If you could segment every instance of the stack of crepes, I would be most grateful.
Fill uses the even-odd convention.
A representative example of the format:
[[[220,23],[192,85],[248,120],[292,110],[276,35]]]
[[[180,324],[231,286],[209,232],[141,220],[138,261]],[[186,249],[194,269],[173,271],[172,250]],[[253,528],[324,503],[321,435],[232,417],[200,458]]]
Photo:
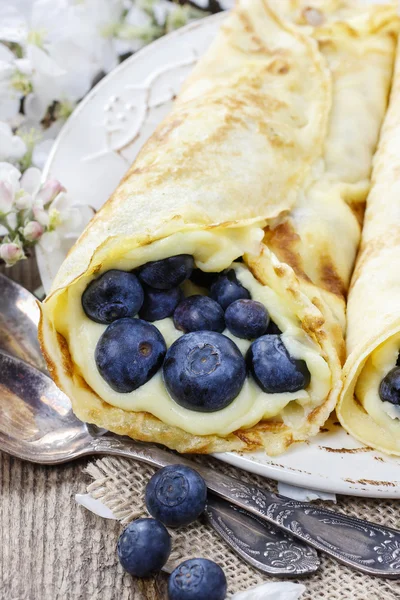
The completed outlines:
[[[374,161],[372,188],[368,198],[361,247],[353,277],[348,302],[348,334],[347,338],[348,356],[344,370],[345,384],[338,408],[338,415],[343,426],[358,439],[370,446],[391,454],[400,455],[400,407],[398,403],[399,388],[396,384],[400,346],[400,275],[398,266],[400,261],[400,54],[398,53],[390,104],[383,127],[378,149]],[[386,400],[380,389],[381,384],[394,369],[392,381],[393,391],[391,401]]]
[[[42,308],[40,339],[53,378],[71,399],[75,413],[81,419],[140,440],[159,442],[183,452],[210,452],[264,448],[271,455],[283,452],[290,444],[316,434],[334,408],[342,387],[341,367],[344,360],[345,298],[359,242],[365,200],[369,191],[372,160],[388,101],[399,23],[394,2],[371,6],[354,0],[302,0],[239,0],[212,44],[187,81],[169,116],[161,123],[107,203],[89,225],[67,257]],[[146,263],[180,254],[192,254],[196,267],[208,273],[234,268],[241,283],[267,308],[291,357],[304,360],[312,377],[307,389],[274,395],[260,390],[249,376],[232,404],[215,413],[198,412],[180,406],[169,396],[160,372],[144,385],[127,394],[114,391],[101,377],[94,358],[96,345],[106,326],[88,320],[82,308],[81,296],[91,281],[110,269],[130,271]],[[156,323],[169,346],[181,333],[162,321]]]

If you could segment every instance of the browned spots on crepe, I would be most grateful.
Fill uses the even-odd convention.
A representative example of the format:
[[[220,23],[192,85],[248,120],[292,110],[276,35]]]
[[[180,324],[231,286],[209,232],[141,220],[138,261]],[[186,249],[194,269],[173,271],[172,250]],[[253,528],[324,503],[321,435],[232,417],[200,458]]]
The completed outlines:
[[[87,382],[81,375],[77,374],[75,376],[75,380],[78,386],[83,389],[87,391],[88,391],[95,396],[100,400],[103,402],[102,398],[98,395],[95,391]]]
[[[95,275],[101,270],[102,266],[101,262],[100,264],[97,265],[93,268],[92,273],[94,275]]]
[[[59,345],[61,351],[62,361],[62,366],[64,371],[67,376],[71,378],[73,377],[74,367],[72,359],[69,351],[69,347],[67,342],[63,336],[58,332],[56,332],[57,337],[57,341]],[[47,359],[47,355],[45,358]]]
[[[336,295],[340,296],[345,297],[346,291],[346,287],[340,276],[337,271],[331,259],[328,255],[322,255],[320,258],[320,274],[322,287]]]
[[[350,202],[349,205],[359,224],[361,228],[364,220],[364,218],[366,204],[365,202]]]
[[[164,125],[158,128],[153,135],[153,140],[157,145],[166,141],[172,131],[178,127],[183,123],[183,119],[173,119],[167,121]]]
[[[393,225],[384,235],[371,239],[366,245],[362,244],[360,248],[356,264],[351,281],[350,290],[351,290],[357,281],[367,262],[373,258],[378,254],[386,247],[394,246],[400,243],[400,227],[397,225]]]
[[[264,243],[277,254],[278,258],[292,267],[298,277],[299,277],[306,281],[310,282],[310,280],[306,273],[303,271],[301,258],[297,250],[297,246],[300,241],[300,237],[293,227],[290,221],[285,221],[273,229],[268,228],[265,230]]]
[[[255,32],[251,22],[247,15],[244,11],[238,10],[236,12],[237,16],[241,22],[244,30],[249,34],[252,42],[252,46],[247,49],[250,52],[256,53],[271,54],[271,49],[266,46],[261,39]]]

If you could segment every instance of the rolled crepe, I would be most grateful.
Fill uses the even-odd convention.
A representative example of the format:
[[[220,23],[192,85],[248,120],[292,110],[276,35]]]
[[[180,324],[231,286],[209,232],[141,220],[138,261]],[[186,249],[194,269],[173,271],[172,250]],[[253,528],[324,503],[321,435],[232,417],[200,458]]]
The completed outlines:
[[[310,9],[308,2],[291,0],[240,0],[186,83],[172,111],[149,140],[111,198],[91,222],[65,260],[42,307],[40,341],[54,381],[70,396],[76,415],[83,420],[141,440],[159,442],[183,452],[209,452],[263,448],[272,455],[282,452],[292,443],[316,434],[336,404],[341,388],[341,363],[344,357],[345,296],[359,240],[361,215],[368,191],[372,158],[387,104],[398,28],[395,3],[366,7],[353,1],[319,0]],[[196,268],[212,273],[232,268],[253,299],[262,302],[282,333],[281,340],[292,359],[304,360],[310,373],[310,385],[295,392],[267,393],[260,388],[251,376],[247,376],[239,394],[229,405],[215,412],[201,412],[181,406],[168,394],[160,369],[147,383],[128,393],[115,392],[101,376],[95,361],[96,346],[107,326],[89,320],[82,308],[82,295],[89,283],[111,269],[131,271],[151,262],[182,254],[193,255]],[[169,347],[181,335],[170,318],[154,322]],[[244,354],[252,342],[235,337],[225,330]],[[186,281],[185,292],[200,291]]]
[[[377,153],[374,160],[372,188],[368,198],[361,246],[352,281],[348,302],[348,331],[347,336],[348,358],[344,369],[345,382],[338,409],[338,416],[343,426],[354,436],[369,446],[391,454],[400,455],[400,406],[380,394],[381,383],[396,366],[400,349],[400,276],[398,266],[400,257],[400,52],[398,54],[390,104],[384,123]]]

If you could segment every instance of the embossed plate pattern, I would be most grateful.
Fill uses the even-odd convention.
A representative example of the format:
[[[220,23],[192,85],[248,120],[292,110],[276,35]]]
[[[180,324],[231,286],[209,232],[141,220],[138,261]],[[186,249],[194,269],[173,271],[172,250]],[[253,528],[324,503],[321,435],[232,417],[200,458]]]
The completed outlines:
[[[60,179],[66,187],[73,203],[88,203],[97,209],[101,207],[118,183],[144,143],[170,109],[174,97],[193,66],[209,45],[226,15],[219,14],[194,23],[155,42],[123,63],[96,86],[71,116],[60,134],[47,164],[45,175]],[[400,498],[400,460],[388,457],[365,448],[344,432],[333,419],[323,432],[306,444],[296,445],[281,457],[271,458],[260,452],[241,456],[233,453],[228,453],[217,456],[222,460],[256,473],[295,485],[338,493],[375,497]],[[67,241],[58,249],[48,254],[38,251],[38,263],[44,287],[47,292],[59,266],[64,258],[71,242]]]

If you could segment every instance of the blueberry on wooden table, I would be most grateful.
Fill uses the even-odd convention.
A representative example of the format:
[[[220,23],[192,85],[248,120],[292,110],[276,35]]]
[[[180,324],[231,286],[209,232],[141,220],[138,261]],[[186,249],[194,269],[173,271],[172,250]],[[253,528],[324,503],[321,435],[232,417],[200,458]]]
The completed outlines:
[[[227,307],[225,314],[225,318],[226,326],[232,334],[240,338],[249,340],[257,338],[266,333],[269,322],[269,315],[264,305],[257,301],[245,299],[241,299],[235,301]]]
[[[295,359],[290,356],[280,336],[276,335],[265,335],[254,341],[250,347],[247,354],[247,360],[249,368],[255,380],[264,392],[269,393],[275,393],[294,392],[306,388],[310,382],[310,373],[304,360]]]
[[[108,326],[98,341],[95,352],[96,365],[103,379],[116,391],[122,393],[129,393],[146,383],[157,371],[161,367],[166,351],[166,345],[163,337],[155,326],[140,319],[125,318],[114,322]]]
[[[143,303],[144,295],[142,286],[137,277],[133,273],[116,270],[109,270],[89,284],[82,296],[82,306],[85,313],[90,319],[96,322],[104,324],[108,324],[118,319],[126,317],[132,317],[137,314]]]
[[[214,562],[210,560],[202,558],[193,558],[183,562],[174,570],[170,576],[168,584],[168,600],[225,600],[227,588],[227,583],[225,575],[220,566]]]
[[[206,296],[198,295],[194,295],[186,298],[179,304],[174,312],[174,324],[176,328],[186,333],[190,332],[207,330],[221,333],[225,328],[225,324],[224,313],[221,307],[217,302]]]
[[[220,275],[216,281],[211,285],[210,292],[210,296],[221,305],[224,310],[234,301],[240,299],[250,299],[250,292],[244,287],[241,284],[238,280],[234,269],[230,269]]]
[[[121,534],[118,541],[117,548],[119,560],[123,568],[129,573],[137,577],[148,577],[153,575],[160,571],[168,560],[171,550],[171,538],[165,526],[160,522],[151,518],[141,518],[129,524]]]
[[[183,298],[183,291],[178,287],[172,288],[169,290],[157,290],[153,288],[145,287],[144,292],[144,301],[141,309],[138,315],[143,319],[152,322],[172,316],[176,307]]]
[[[400,406],[400,367],[395,367],[389,371],[389,372],[382,380],[380,384],[379,391],[380,398],[384,402],[388,402],[396,406]]]
[[[240,351],[234,342],[220,333],[207,331],[189,333],[182,336],[171,345],[167,352],[163,367],[164,381],[171,397],[180,405],[188,409],[201,412],[212,412],[220,410],[229,405],[240,392],[246,377],[246,368],[245,361]]]
[[[161,260],[149,262],[137,269],[136,272],[140,280],[147,285],[154,288],[162,290],[167,290],[177,286],[190,277],[194,266],[194,258],[190,255],[182,254]]]
[[[205,508],[207,496],[207,489],[204,480],[195,470],[183,465],[171,465],[161,469],[153,475],[146,487],[145,499],[147,509],[151,515],[169,527],[178,527],[190,524],[200,516]]]

